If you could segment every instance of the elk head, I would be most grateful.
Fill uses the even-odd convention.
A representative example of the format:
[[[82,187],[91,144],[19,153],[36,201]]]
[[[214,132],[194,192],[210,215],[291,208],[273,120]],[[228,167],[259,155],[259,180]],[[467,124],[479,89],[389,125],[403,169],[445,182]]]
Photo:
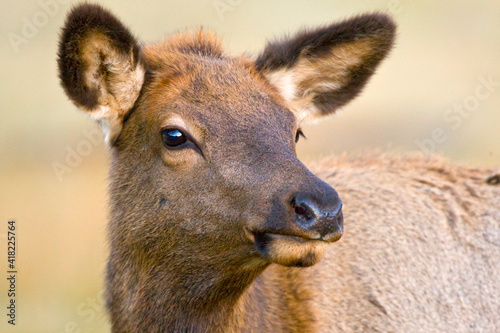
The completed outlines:
[[[209,267],[232,267],[254,263],[275,263],[288,266],[309,266],[319,262],[329,243],[339,240],[343,231],[342,202],[335,190],[310,172],[296,157],[295,145],[301,134],[301,123],[330,115],[357,95],[391,47],[396,25],[384,14],[368,14],[314,30],[303,31],[292,37],[269,43],[263,52],[254,59],[226,55],[215,35],[204,31],[184,33],[172,36],[160,43],[141,47],[123,24],[111,14],[97,5],[86,4],[75,8],[68,17],[61,38],[58,63],[62,85],[70,99],[90,116],[101,123],[112,151],[111,184],[112,213],[110,226],[112,254],[116,246],[144,263],[173,261],[179,271],[200,263]]]

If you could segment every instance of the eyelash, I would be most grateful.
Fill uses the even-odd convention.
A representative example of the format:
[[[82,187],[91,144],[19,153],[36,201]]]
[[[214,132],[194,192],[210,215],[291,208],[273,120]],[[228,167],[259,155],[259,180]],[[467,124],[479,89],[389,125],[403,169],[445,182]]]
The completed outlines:
[[[306,136],[304,134],[301,129],[298,129],[296,133],[295,140],[296,144],[300,138],[300,137],[304,137],[302,138],[306,139]]]

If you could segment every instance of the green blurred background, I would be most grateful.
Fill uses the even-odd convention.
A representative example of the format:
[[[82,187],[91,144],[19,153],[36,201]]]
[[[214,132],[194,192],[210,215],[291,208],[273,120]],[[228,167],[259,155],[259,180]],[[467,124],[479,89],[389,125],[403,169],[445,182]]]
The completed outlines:
[[[97,136],[98,127],[68,101],[58,83],[55,60],[59,30],[72,1],[0,1],[1,30],[0,47],[0,157],[0,272],[1,332],[109,332],[101,296],[107,247],[105,235],[107,210],[106,186],[110,152]],[[183,28],[209,27],[217,31],[231,52],[256,54],[269,38],[296,31],[300,27],[324,24],[363,12],[379,10],[390,12],[399,24],[397,46],[359,98],[347,106],[336,116],[303,130],[309,139],[300,141],[299,154],[305,162],[325,155],[376,149],[399,152],[423,150],[436,152],[462,164],[496,167],[500,165],[500,85],[484,85],[483,81],[500,82],[500,1],[413,1],[409,0],[321,1],[212,0],[208,1],[98,1],[111,9],[145,42],[159,41],[165,35]],[[6,236],[8,219],[16,219],[18,239],[17,325],[12,327],[6,323]],[[57,174],[53,165],[69,167]],[[81,151],[80,158],[71,157],[71,151]],[[461,115],[456,111],[460,106],[464,111]]]

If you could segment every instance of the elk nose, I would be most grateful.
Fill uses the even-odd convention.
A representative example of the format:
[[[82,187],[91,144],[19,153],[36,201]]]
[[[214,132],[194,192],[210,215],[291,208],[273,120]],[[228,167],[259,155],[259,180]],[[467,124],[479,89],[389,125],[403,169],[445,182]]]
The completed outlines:
[[[316,238],[331,242],[339,240],[343,232],[342,202],[333,188],[331,192],[319,198],[314,198],[314,196],[305,194],[299,194],[291,200],[291,204],[295,221],[300,228],[304,231],[312,238]]]

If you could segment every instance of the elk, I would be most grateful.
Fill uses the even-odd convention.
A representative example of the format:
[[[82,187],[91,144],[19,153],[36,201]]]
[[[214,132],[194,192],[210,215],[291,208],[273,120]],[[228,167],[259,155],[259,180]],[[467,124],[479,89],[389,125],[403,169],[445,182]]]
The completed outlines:
[[[61,33],[58,55],[59,78],[67,95],[76,105],[102,125],[111,153],[110,184],[109,259],[107,269],[107,306],[114,332],[500,332],[500,187],[486,179],[494,170],[455,166],[438,157],[378,154],[333,157],[307,167],[297,159],[295,146],[302,133],[300,124],[332,114],[359,94],[393,44],[396,26],[390,17],[381,13],[365,14],[319,28],[301,31],[293,36],[270,42],[257,57],[227,55],[214,33],[205,30],[180,32],[156,44],[141,45],[116,16],[98,5],[84,3],[71,9]]]

